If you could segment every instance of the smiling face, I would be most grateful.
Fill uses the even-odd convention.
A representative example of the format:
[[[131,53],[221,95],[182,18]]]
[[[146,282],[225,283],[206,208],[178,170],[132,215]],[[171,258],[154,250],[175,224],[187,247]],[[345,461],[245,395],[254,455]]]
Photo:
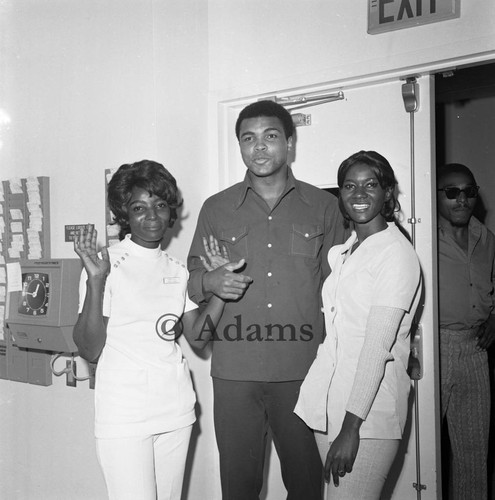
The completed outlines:
[[[286,174],[288,153],[292,146],[292,137],[286,139],[282,122],[279,118],[262,116],[254,118],[249,118],[245,119],[241,122],[239,134],[239,140],[241,155],[244,162],[250,173],[257,177],[268,177]]]
[[[358,162],[351,166],[347,172],[342,183],[339,194],[342,206],[350,218],[354,223],[354,227],[360,240],[369,236],[386,228],[387,224],[385,218],[381,213],[385,203],[391,196],[392,188],[382,188],[372,168],[366,164]]]
[[[439,189],[437,200],[438,213],[439,221],[444,225],[456,227],[462,227],[467,226],[472,215],[477,201],[477,197],[468,198],[463,190],[456,198],[448,199],[446,193],[440,189],[451,187],[456,187],[462,189],[476,185],[473,178],[465,173],[461,172],[452,172],[446,174],[439,179],[437,188]]]
[[[157,248],[162,240],[169,225],[170,215],[170,209],[166,201],[153,194],[151,196],[148,191],[138,187],[134,187],[130,198],[125,207],[131,234],[131,240],[135,243],[146,248]]]

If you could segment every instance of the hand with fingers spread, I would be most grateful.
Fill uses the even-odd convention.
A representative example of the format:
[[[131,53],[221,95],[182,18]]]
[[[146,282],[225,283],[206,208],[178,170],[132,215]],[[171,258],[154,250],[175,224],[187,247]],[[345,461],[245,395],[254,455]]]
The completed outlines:
[[[110,270],[110,261],[107,249],[103,247],[100,258],[97,251],[97,231],[93,224],[88,224],[79,230],[74,240],[74,250],[81,260],[87,275],[86,292],[83,309],[80,313],[73,332],[74,341],[78,347],[80,356],[90,361],[95,361],[100,355],[106,340],[106,327],[108,319],[103,316],[102,305],[105,286]]]
[[[103,247],[101,250],[101,257],[98,256],[97,247],[97,231],[93,224],[87,224],[84,228],[80,229],[74,240],[74,249],[76,253],[80,258],[88,275],[88,278],[98,278],[105,279],[110,271],[110,264],[107,247]]]
[[[213,235],[210,235],[209,238],[203,237],[203,245],[207,259],[203,256],[199,256],[203,265],[207,271],[211,271],[220,267],[230,262],[228,252],[225,246],[223,245],[221,250],[218,241]]]

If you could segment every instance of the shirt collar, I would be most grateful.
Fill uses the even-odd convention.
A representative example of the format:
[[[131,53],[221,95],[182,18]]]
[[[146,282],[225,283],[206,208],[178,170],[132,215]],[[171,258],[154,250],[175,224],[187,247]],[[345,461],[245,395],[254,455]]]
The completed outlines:
[[[383,233],[387,231],[400,231],[396,226],[395,222],[387,222],[387,227],[383,230],[373,234],[367,237],[360,245],[366,244],[368,246],[376,241],[380,241],[379,237],[383,236]],[[344,254],[354,245],[357,239],[357,234],[355,230],[352,230],[351,236],[348,239],[342,246],[342,250],[341,253]]]
[[[131,240],[131,234],[127,234],[124,239],[124,243],[127,247],[127,249],[133,252],[133,254],[146,258],[157,258],[161,256],[162,251],[160,245],[155,248],[147,248],[142,246],[135,243]]]
[[[293,173],[291,168],[289,166],[288,171],[288,176],[285,188],[280,198],[284,197],[287,193],[294,189],[303,202],[310,206],[310,202],[307,196],[303,191],[301,183],[294,177]],[[246,198],[248,190],[255,190],[247,171],[244,178],[244,179],[241,183],[239,196],[236,201],[234,205],[234,209],[237,210],[244,202]]]
[[[342,255],[349,251],[355,243],[357,239],[357,234],[353,229],[351,235],[342,246],[341,253]]]
[[[483,230],[483,225],[475,216],[471,216],[471,217],[468,223],[468,235],[476,241],[481,237]],[[438,229],[444,237],[447,233],[448,234],[443,226],[439,222]]]

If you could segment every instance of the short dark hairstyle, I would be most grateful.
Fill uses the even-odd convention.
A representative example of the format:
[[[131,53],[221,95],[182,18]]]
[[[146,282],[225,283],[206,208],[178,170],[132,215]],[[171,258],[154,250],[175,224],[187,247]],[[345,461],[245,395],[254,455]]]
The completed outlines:
[[[476,181],[474,175],[470,169],[466,166],[462,164],[458,163],[449,163],[440,166],[437,168],[436,173],[437,183],[447,175],[451,173],[455,173],[464,174],[471,178],[474,185],[476,185]]]
[[[262,116],[269,117],[275,117],[280,119],[283,126],[286,139],[293,136],[294,132],[294,126],[291,114],[281,105],[271,100],[260,100],[262,101],[257,101],[245,107],[240,113],[237,119],[235,127],[235,131],[238,141],[239,137],[241,124],[244,119],[257,118]]]
[[[128,216],[125,206],[128,202],[132,194],[132,188],[137,187],[148,191],[150,195],[155,195],[167,202],[170,209],[170,214],[169,227],[172,227],[177,217],[177,209],[181,206],[183,202],[180,198],[176,180],[162,164],[149,160],[144,160],[129,164],[122,164],[109,181],[107,193],[109,207],[113,214],[114,222],[120,225],[119,238],[122,240],[130,231],[130,227],[128,221]]]
[[[397,185],[397,181],[393,170],[387,159],[375,151],[364,151],[362,150],[352,155],[341,163],[339,168],[337,178],[339,189],[341,189],[347,173],[352,166],[358,163],[362,163],[368,165],[374,173],[382,189],[387,189],[391,188],[391,197],[385,202],[380,214],[389,222],[396,221],[395,213],[400,211],[400,204],[396,196],[395,189]],[[343,205],[340,195],[339,196],[339,207],[343,215],[347,227],[348,227],[350,218]]]

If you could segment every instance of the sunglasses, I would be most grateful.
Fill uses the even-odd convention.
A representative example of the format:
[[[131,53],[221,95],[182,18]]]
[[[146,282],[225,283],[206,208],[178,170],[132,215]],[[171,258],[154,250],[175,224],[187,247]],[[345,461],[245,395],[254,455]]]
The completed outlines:
[[[452,187],[448,187],[437,190],[440,191],[444,191],[447,199],[457,199],[462,192],[464,192],[467,198],[474,198],[478,196],[479,186],[469,186],[465,188]]]

